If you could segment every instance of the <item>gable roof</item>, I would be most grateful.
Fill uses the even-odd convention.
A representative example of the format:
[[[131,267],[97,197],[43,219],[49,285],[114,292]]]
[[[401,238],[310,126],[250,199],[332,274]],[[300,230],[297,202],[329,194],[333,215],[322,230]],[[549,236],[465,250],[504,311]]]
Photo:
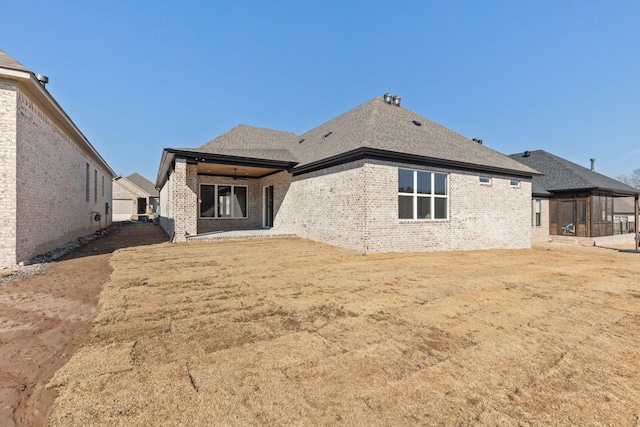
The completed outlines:
[[[551,192],[555,192],[571,190],[594,190],[596,189],[606,191],[621,195],[631,195],[640,193],[640,191],[628,185],[557,156],[542,150],[537,150],[528,152],[512,154],[509,157],[544,173],[544,176],[534,178],[534,182],[546,190]]]
[[[125,178],[135,185],[148,194],[152,196],[158,197],[159,193],[155,188],[154,184],[139,174],[137,173],[133,173]]]
[[[29,70],[10,56],[4,51],[0,49],[0,67],[4,68],[9,69],[27,72],[31,72]]]

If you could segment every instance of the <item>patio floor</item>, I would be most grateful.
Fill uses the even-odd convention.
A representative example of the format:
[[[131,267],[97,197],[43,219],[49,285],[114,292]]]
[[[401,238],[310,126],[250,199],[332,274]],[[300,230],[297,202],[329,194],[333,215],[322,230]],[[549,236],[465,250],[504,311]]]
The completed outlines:
[[[246,230],[237,230],[219,231],[187,236],[187,241],[206,240],[232,240],[256,238],[279,237],[296,237],[295,233],[278,231],[271,229],[248,229]]]

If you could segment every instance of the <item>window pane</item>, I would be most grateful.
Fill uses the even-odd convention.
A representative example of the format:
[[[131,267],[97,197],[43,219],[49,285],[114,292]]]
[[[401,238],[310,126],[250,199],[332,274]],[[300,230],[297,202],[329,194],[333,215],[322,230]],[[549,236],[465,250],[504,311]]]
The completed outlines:
[[[417,219],[432,219],[431,212],[431,197],[417,197]]]
[[[447,176],[448,175],[444,174],[435,173],[434,175],[435,187],[435,194],[438,195],[446,195],[447,193]]]
[[[413,196],[399,196],[398,204],[399,210],[399,219],[413,219]]]
[[[417,171],[417,192],[421,194],[431,194],[431,173]]]
[[[435,219],[446,219],[447,217],[447,199],[445,198],[435,198]]]
[[[214,217],[214,186],[210,185],[202,185],[200,188],[200,197],[201,201],[200,206],[200,217]]]
[[[246,217],[247,190],[246,187],[234,187],[234,201],[233,216],[242,218]]]
[[[218,217],[231,217],[231,186],[218,186]]]
[[[413,193],[413,177],[414,175],[412,170],[398,169],[398,192],[407,193]]]

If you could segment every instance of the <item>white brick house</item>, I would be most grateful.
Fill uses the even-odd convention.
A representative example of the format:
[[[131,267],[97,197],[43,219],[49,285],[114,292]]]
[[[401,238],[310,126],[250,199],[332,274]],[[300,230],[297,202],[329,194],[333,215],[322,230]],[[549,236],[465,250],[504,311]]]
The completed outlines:
[[[132,220],[137,220],[143,217],[148,219],[152,219],[157,211],[157,206],[159,194],[155,188],[153,183],[137,173],[125,177],[120,175],[113,180],[113,210],[112,217],[114,222]]]
[[[400,106],[390,96],[375,98],[299,136],[292,133],[240,125],[197,149],[164,149],[156,183],[160,191],[161,214],[160,223],[175,241],[185,241],[196,235],[224,230],[266,228],[293,233],[302,237],[364,252],[460,250],[496,248],[529,248],[531,243],[531,180],[538,172],[473,140],[466,138]]]
[[[115,174],[33,73],[0,49],[0,268],[8,268],[78,238],[92,233],[110,224],[111,184]]]

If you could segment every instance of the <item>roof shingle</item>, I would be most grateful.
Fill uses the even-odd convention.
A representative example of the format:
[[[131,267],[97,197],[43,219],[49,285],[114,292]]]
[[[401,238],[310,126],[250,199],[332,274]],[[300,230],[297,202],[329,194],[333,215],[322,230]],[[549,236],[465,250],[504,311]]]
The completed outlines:
[[[2,50],[0,48],[0,67],[15,70],[30,72],[30,70],[25,67]]]
[[[628,185],[557,156],[542,150],[534,150],[526,153],[518,153],[510,155],[509,157],[522,163],[543,173],[544,175],[533,179],[534,184],[538,185],[548,191],[554,192],[568,190],[600,189],[625,194],[637,194],[638,190]]]

